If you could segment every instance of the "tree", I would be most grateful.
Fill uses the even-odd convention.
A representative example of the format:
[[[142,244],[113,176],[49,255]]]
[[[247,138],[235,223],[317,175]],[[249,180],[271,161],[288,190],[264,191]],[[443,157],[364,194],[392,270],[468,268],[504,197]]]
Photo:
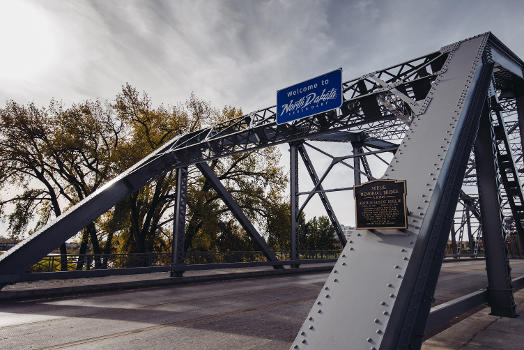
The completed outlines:
[[[284,200],[271,203],[267,206],[267,213],[265,230],[268,234],[268,243],[272,249],[279,251],[289,251],[290,247],[291,218],[290,203]],[[302,222],[303,220],[303,214],[302,216]]]
[[[123,148],[122,153],[136,157],[122,157],[126,162],[120,162],[121,170],[126,168],[167,141],[171,137],[203,128],[241,115],[242,111],[231,107],[226,107],[219,111],[211,107],[209,103],[199,99],[192,95],[184,105],[173,107],[169,112],[165,107],[152,108],[150,98],[145,94],[140,95],[133,87],[126,85],[116,99],[115,107],[122,119],[130,124],[132,139]],[[264,223],[268,213],[266,208],[272,203],[280,200],[280,194],[286,184],[286,180],[278,164],[280,155],[275,147],[211,161],[209,165],[249,218],[260,225]],[[209,183],[198,171],[195,167],[189,167],[187,223],[185,245],[186,250],[219,250],[228,245],[246,247],[251,246],[242,230],[238,229],[227,209]],[[162,242],[166,245],[171,229],[163,229],[164,225],[171,222],[174,190],[174,174],[168,174],[140,190],[129,198],[128,229],[123,229],[121,237],[123,250],[130,252],[145,252],[157,248],[151,242]],[[159,234],[165,239],[159,240]]]
[[[301,250],[331,250],[335,249],[335,244],[336,240],[335,235],[335,230],[327,216],[321,216],[319,217],[314,217],[306,223],[299,226],[299,230],[298,230],[300,246]]]
[[[65,110],[60,103],[52,100],[48,108],[39,108],[33,104],[22,106],[11,100],[0,112],[0,189],[10,189],[7,198],[0,200],[0,212],[4,213],[7,208],[15,206],[8,217],[10,235],[20,237],[32,222],[34,215],[38,216],[36,223],[28,232],[34,232],[46,224],[51,217],[59,216],[64,210],[78,202],[94,191],[111,176],[112,151],[119,142],[119,136],[122,130],[119,124],[98,101],[81,103]],[[94,224],[90,224],[84,232],[85,243],[89,235],[95,254],[101,254]],[[62,257],[60,266],[63,270],[67,269],[65,243],[60,248]]]
[[[153,107],[149,97],[127,84],[122,89],[112,104],[103,104],[98,101],[89,101],[66,108],[54,100],[47,108],[39,108],[32,104],[22,106],[11,100],[0,112],[0,188],[5,191],[0,202],[0,211],[8,212],[9,230],[14,236],[22,236],[24,231],[34,232],[68,208],[83,199],[111,178],[121,173],[172,138],[241,115],[240,109],[229,107],[219,110],[192,95],[186,103],[168,108],[163,106]],[[108,263],[99,258],[100,253],[120,252],[141,253],[167,249],[170,243],[175,187],[174,171],[157,179],[128,197],[85,228],[81,233],[80,256],[86,252],[89,241],[95,256],[95,268],[103,267]],[[275,147],[259,150],[211,161],[210,166],[251,220],[260,227],[264,227],[274,212],[274,203],[282,203],[281,194],[287,182],[279,165],[279,153]],[[187,228],[186,249],[191,250],[221,250],[228,246],[246,249],[254,247],[208,182],[194,167],[189,167]],[[76,266],[81,269],[84,261],[80,258]],[[62,252],[64,258],[66,253],[64,244]]]

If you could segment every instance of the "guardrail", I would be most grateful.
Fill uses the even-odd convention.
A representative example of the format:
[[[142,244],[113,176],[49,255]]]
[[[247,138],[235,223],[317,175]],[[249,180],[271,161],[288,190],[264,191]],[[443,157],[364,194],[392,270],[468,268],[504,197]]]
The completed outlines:
[[[90,277],[97,277],[113,275],[125,275],[172,271],[178,272],[200,270],[208,270],[226,268],[238,268],[264,266],[282,267],[286,265],[294,265],[336,262],[341,250],[313,250],[300,252],[300,260],[291,260],[289,252],[279,251],[274,252],[279,261],[273,262],[268,262],[261,251],[230,251],[226,252],[188,251],[183,264],[171,266],[171,252],[96,254],[70,254],[66,255],[67,270],[61,270],[61,254],[51,254],[45,257],[32,267],[30,271],[16,275],[0,275],[0,283],[13,283],[27,281],[54,279],[64,279]],[[461,254],[457,255],[446,255],[444,262],[471,260],[484,258],[483,254]]]
[[[119,269],[164,266],[171,266],[171,253],[165,252],[150,252],[148,253],[110,254],[85,254],[81,255],[75,254],[68,254],[66,258],[67,264],[67,271],[72,271],[100,269]],[[266,259],[261,251],[239,251],[219,252],[197,251],[191,251],[186,253],[186,255],[183,266],[200,265],[209,265],[210,268],[215,268],[211,265],[221,264],[242,263],[267,263],[267,265],[279,265],[279,263],[268,263]],[[51,254],[45,257],[32,267],[31,272],[56,272],[61,271],[61,263],[62,259],[60,254]],[[321,261],[339,258],[340,250],[315,250],[313,251],[304,251],[300,253],[300,260],[316,260]],[[275,254],[279,261],[286,261],[290,260],[290,253],[276,250]]]

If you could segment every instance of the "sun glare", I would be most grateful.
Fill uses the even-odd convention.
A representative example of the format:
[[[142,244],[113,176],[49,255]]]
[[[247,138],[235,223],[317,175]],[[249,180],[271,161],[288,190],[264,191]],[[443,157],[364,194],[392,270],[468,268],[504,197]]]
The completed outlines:
[[[31,80],[46,72],[56,56],[56,44],[54,36],[55,29],[53,24],[44,11],[37,5],[18,0],[0,0],[0,80]]]

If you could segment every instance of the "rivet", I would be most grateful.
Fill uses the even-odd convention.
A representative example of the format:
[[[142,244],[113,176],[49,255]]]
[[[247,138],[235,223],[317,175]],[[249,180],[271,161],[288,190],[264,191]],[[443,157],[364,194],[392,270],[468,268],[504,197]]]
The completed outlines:
[[[329,290],[329,288],[327,287],[323,288],[326,290]]]
[[[309,329],[312,330],[315,328],[311,325],[310,327],[309,325]]]
[[[353,242],[354,241],[350,240],[349,243],[352,244]]]
[[[311,317],[308,318],[310,319],[308,320],[313,321],[313,318]]]
[[[387,284],[388,287],[393,288],[393,285],[390,283]]]
[[[387,305],[386,304],[385,300],[384,302],[383,300],[380,304],[383,306]]]
[[[319,308],[318,313],[322,313],[322,312]]]
[[[383,332],[379,329],[377,329],[376,332],[377,334],[381,334]]]
[[[343,262],[342,265],[345,266],[346,264],[347,263]]]
[[[397,274],[396,276],[397,278],[401,278],[403,277],[399,274]]]
[[[330,295],[327,294],[325,297],[328,298],[330,298]]]
[[[392,298],[396,297],[395,296],[395,294],[391,293],[389,296]]]
[[[403,260],[407,261],[408,259],[408,257],[404,257]]]
[[[401,252],[407,252],[407,250],[403,248],[402,247]]]
[[[367,341],[371,343],[373,341],[371,337],[370,339],[368,336]]]
[[[376,319],[375,317],[374,322],[378,324],[379,322],[380,324],[380,320],[377,318]]]
[[[317,305],[321,305],[321,302],[319,301],[318,300]]]
[[[346,256],[347,255],[343,254],[342,257],[345,258]]]
[[[294,349],[298,349],[299,348],[297,344],[296,346],[295,344]]]
[[[394,268],[396,269],[400,269],[400,266],[399,265],[395,265]]]
[[[301,343],[306,344],[306,340],[305,339],[301,341],[303,342]]]
[[[357,236],[361,236],[360,232],[359,234],[358,232]]]
[[[383,314],[384,315],[388,315],[389,314],[388,311],[384,311]]]
[[[352,247],[350,247],[350,251],[354,251],[354,248]]]
[[[335,277],[334,282],[338,282],[338,278],[337,280]]]
[[[306,333],[303,331],[301,333],[302,336],[305,336]]]

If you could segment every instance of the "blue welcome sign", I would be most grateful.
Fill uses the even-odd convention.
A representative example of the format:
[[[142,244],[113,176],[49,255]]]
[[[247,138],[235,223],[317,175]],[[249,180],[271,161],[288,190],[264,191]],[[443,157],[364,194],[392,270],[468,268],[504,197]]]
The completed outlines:
[[[342,104],[342,68],[336,70],[311,79],[277,91],[277,124],[282,124],[340,107]]]

